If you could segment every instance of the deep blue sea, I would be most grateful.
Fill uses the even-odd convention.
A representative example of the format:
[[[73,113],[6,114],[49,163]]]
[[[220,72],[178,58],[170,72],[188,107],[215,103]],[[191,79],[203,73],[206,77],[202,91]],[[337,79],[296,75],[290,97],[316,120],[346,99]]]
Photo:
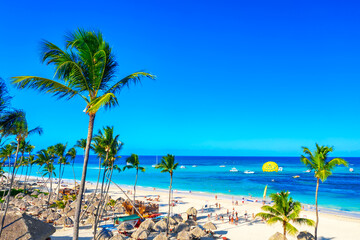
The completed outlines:
[[[291,195],[294,199],[307,204],[314,204],[316,183],[313,173],[306,173],[306,168],[300,161],[299,157],[230,157],[208,156],[176,156],[176,160],[180,164],[174,175],[173,188],[177,190],[227,194],[231,196],[251,196],[261,198],[263,194],[265,185],[268,185],[268,194],[277,192],[284,190],[290,191]],[[331,176],[324,183],[320,183],[319,192],[319,206],[345,211],[360,211],[360,158],[345,158],[349,163],[351,168],[354,168],[354,172],[349,172],[349,168],[341,166],[336,168]],[[168,173],[162,173],[151,166],[156,163],[156,156],[140,156],[140,162],[146,169],[146,173],[139,172],[138,186],[162,188],[168,188],[170,177]],[[116,183],[130,185],[134,185],[135,175],[135,170],[128,170],[118,173],[114,173],[113,178]],[[89,162],[87,176],[87,181],[96,181],[98,172],[98,160],[95,156],[91,156]],[[283,172],[262,172],[262,165],[268,161],[273,161],[283,168]],[[75,163],[76,179],[81,178],[83,156],[78,156]],[[73,179],[72,169],[70,165],[68,165],[64,174],[64,178]],[[127,156],[123,156],[117,163],[121,167],[125,165],[125,160]],[[244,174],[244,170],[251,170],[255,172],[254,174]],[[238,168],[239,172],[229,172],[232,167]],[[291,177],[298,174],[301,177],[295,179]],[[33,175],[34,175],[37,169],[35,165]],[[160,163],[161,156],[157,159]],[[218,167],[221,165],[225,165],[225,167]],[[181,165],[187,168],[180,168]]]

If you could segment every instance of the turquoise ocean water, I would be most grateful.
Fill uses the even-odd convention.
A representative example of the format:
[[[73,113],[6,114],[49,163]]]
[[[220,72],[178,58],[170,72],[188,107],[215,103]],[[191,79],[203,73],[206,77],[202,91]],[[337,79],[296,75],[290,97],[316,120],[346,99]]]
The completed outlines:
[[[290,191],[293,198],[303,203],[310,204],[314,204],[316,182],[313,173],[306,173],[306,168],[300,161],[298,157],[235,157],[201,156],[177,156],[175,161],[179,162],[179,167],[174,173],[173,188],[180,191],[196,191],[210,193],[220,193],[232,196],[250,196],[261,198],[263,194],[264,188],[268,184],[268,194],[286,190]],[[323,207],[344,211],[351,211],[360,212],[360,158],[344,158],[350,163],[349,167],[354,169],[354,172],[349,172],[349,168],[343,167],[338,167],[326,182],[320,184],[319,193],[319,205]],[[162,188],[166,189],[169,185],[169,174],[162,173],[151,166],[156,164],[156,156],[140,156],[140,162],[146,169],[146,173],[139,172],[138,186]],[[127,170],[120,173],[114,173],[113,179],[116,183],[128,185],[133,185],[135,178],[135,170]],[[92,181],[96,182],[98,171],[98,160],[95,156],[91,156],[89,162],[87,177],[87,181]],[[284,171],[270,173],[262,172],[262,165],[268,161],[275,161]],[[81,178],[83,156],[77,156],[75,165],[76,179]],[[73,175],[71,165],[67,165],[64,175],[64,179],[73,179]],[[116,163],[121,167],[125,165],[126,156],[124,156]],[[254,174],[244,174],[244,170],[251,170],[255,172]],[[232,167],[238,168],[239,172],[229,172]],[[37,169],[35,165],[32,175],[36,175]],[[298,174],[301,177],[295,179],[291,177]],[[160,163],[161,156],[157,159]],[[225,167],[218,167],[221,165],[225,165]],[[185,168],[179,168],[184,165]]]

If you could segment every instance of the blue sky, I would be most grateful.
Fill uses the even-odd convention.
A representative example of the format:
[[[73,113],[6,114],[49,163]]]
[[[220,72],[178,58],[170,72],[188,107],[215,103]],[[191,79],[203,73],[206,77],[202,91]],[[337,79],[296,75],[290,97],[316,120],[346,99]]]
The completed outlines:
[[[107,125],[113,125],[125,144],[123,153],[192,155],[295,156],[300,154],[302,146],[313,147],[315,142],[335,146],[335,155],[350,156],[360,156],[360,98],[358,93],[360,88],[360,7],[355,1],[103,1],[64,1],[51,2],[47,1],[1,1],[0,6],[2,12],[0,19],[1,39],[0,76],[8,81],[11,76],[36,75],[51,78],[54,72],[52,67],[40,63],[39,44],[43,38],[63,47],[64,34],[79,27],[100,30],[113,48],[120,66],[118,75],[122,76],[140,70],[145,70],[157,75],[157,81],[147,80],[120,93],[120,107],[109,111],[100,111],[96,119],[95,130]],[[43,136],[30,138],[38,150],[61,141],[73,145],[78,138],[86,137],[88,118],[82,111],[85,106],[80,98],[66,102],[31,90],[17,90],[11,87],[13,106],[25,110],[31,126],[41,126],[44,130]]]

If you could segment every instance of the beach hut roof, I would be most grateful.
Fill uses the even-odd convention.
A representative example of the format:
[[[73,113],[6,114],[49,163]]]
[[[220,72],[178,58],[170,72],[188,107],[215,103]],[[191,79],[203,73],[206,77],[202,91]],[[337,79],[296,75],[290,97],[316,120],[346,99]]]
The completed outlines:
[[[25,197],[25,194],[21,192],[19,193],[14,197],[17,199]]]
[[[206,234],[201,228],[197,226],[196,228],[195,226],[195,228],[191,230],[191,234],[196,238],[204,237]]]
[[[185,231],[189,231],[190,229],[189,225],[188,225],[184,223],[179,223],[175,228],[175,232],[180,233],[178,232]]]
[[[155,224],[153,220],[151,219],[146,219],[145,221],[141,223],[139,227],[149,231],[153,228]]]
[[[168,236],[167,238],[166,233],[161,233],[157,235],[153,240],[168,240]]]
[[[276,233],[269,238],[269,240],[285,240],[283,239],[287,240],[287,238],[284,238],[284,235],[278,232]]]
[[[95,237],[95,240],[108,240],[113,237],[113,233],[110,231],[104,228],[100,231],[98,231]]]
[[[212,231],[217,229],[217,228],[212,222],[208,222],[204,224],[203,227],[207,230],[211,230]]]
[[[196,216],[197,214],[197,210],[193,207],[189,208],[186,212],[188,215],[192,215]]]
[[[69,226],[73,224],[73,220],[71,218],[64,216],[62,217],[55,222],[58,224],[60,224],[64,225]]]
[[[315,240],[315,237],[310,233],[306,231],[303,231],[299,233],[297,237],[298,240]]]
[[[170,217],[169,220],[170,225],[176,225],[179,223],[172,217]]]
[[[39,194],[39,192],[35,190],[30,194],[33,196],[38,196]]]
[[[190,219],[189,219],[185,221],[186,224],[190,226],[196,226],[197,224],[194,220]]]
[[[178,233],[177,238],[179,240],[190,240],[191,238],[190,233],[186,231],[180,231],[182,232]]]
[[[118,234],[114,235],[114,236],[109,239],[111,240],[125,240],[126,238],[127,237],[121,234]]]
[[[130,236],[134,239],[141,239],[139,240],[147,239],[148,237],[148,231],[144,229],[140,228],[138,228],[137,231],[136,231]]]
[[[156,231],[157,231],[161,232],[166,231],[167,227],[166,221],[164,220],[162,220],[160,221],[155,224],[153,229]]]
[[[44,240],[48,238],[56,231],[55,227],[34,218],[24,213],[7,213],[5,219],[3,231],[1,235],[2,239],[27,239],[40,240]],[[3,214],[0,214],[0,218],[2,218]]]
[[[183,222],[183,218],[179,215],[177,214],[172,217],[179,223]]]
[[[71,217],[75,216],[76,209],[71,209],[70,211],[66,213],[66,216]]]
[[[61,215],[59,213],[55,212],[52,213],[51,213],[47,216],[46,220],[50,221],[54,221],[59,219],[60,217],[61,219]]]
[[[86,220],[85,223],[88,224],[94,225],[95,223],[95,219],[94,215],[90,215]]]
[[[133,228],[133,227],[130,223],[126,222],[122,222],[118,227],[117,229],[120,231],[125,231],[132,230]]]

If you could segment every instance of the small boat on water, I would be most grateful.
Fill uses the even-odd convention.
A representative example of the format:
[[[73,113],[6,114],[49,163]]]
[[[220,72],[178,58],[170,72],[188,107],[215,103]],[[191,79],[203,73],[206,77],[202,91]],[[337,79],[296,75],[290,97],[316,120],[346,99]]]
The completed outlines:
[[[197,165],[193,165],[192,167],[197,167]]]
[[[221,165],[218,167],[227,167],[225,165]]]
[[[296,175],[291,178],[300,178],[300,176],[298,175]]]
[[[278,171],[282,172],[283,171],[283,167],[279,167],[278,170]]]
[[[239,172],[239,170],[238,170],[234,167],[230,169],[230,172]]]
[[[354,169],[352,168],[349,169],[350,172],[354,172]]]
[[[179,167],[182,169],[186,169],[186,167],[182,165],[182,166]]]
[[[256,172],[249,170],[245,170],[244,173],[247,174],[254,174]]]
[[[304,172],[309,173],[312,171],[309,169]]]
[[[156,155],[156,164],[152,165],[152,167],[156,167],[157,164],[158,166],[158,157]]]

